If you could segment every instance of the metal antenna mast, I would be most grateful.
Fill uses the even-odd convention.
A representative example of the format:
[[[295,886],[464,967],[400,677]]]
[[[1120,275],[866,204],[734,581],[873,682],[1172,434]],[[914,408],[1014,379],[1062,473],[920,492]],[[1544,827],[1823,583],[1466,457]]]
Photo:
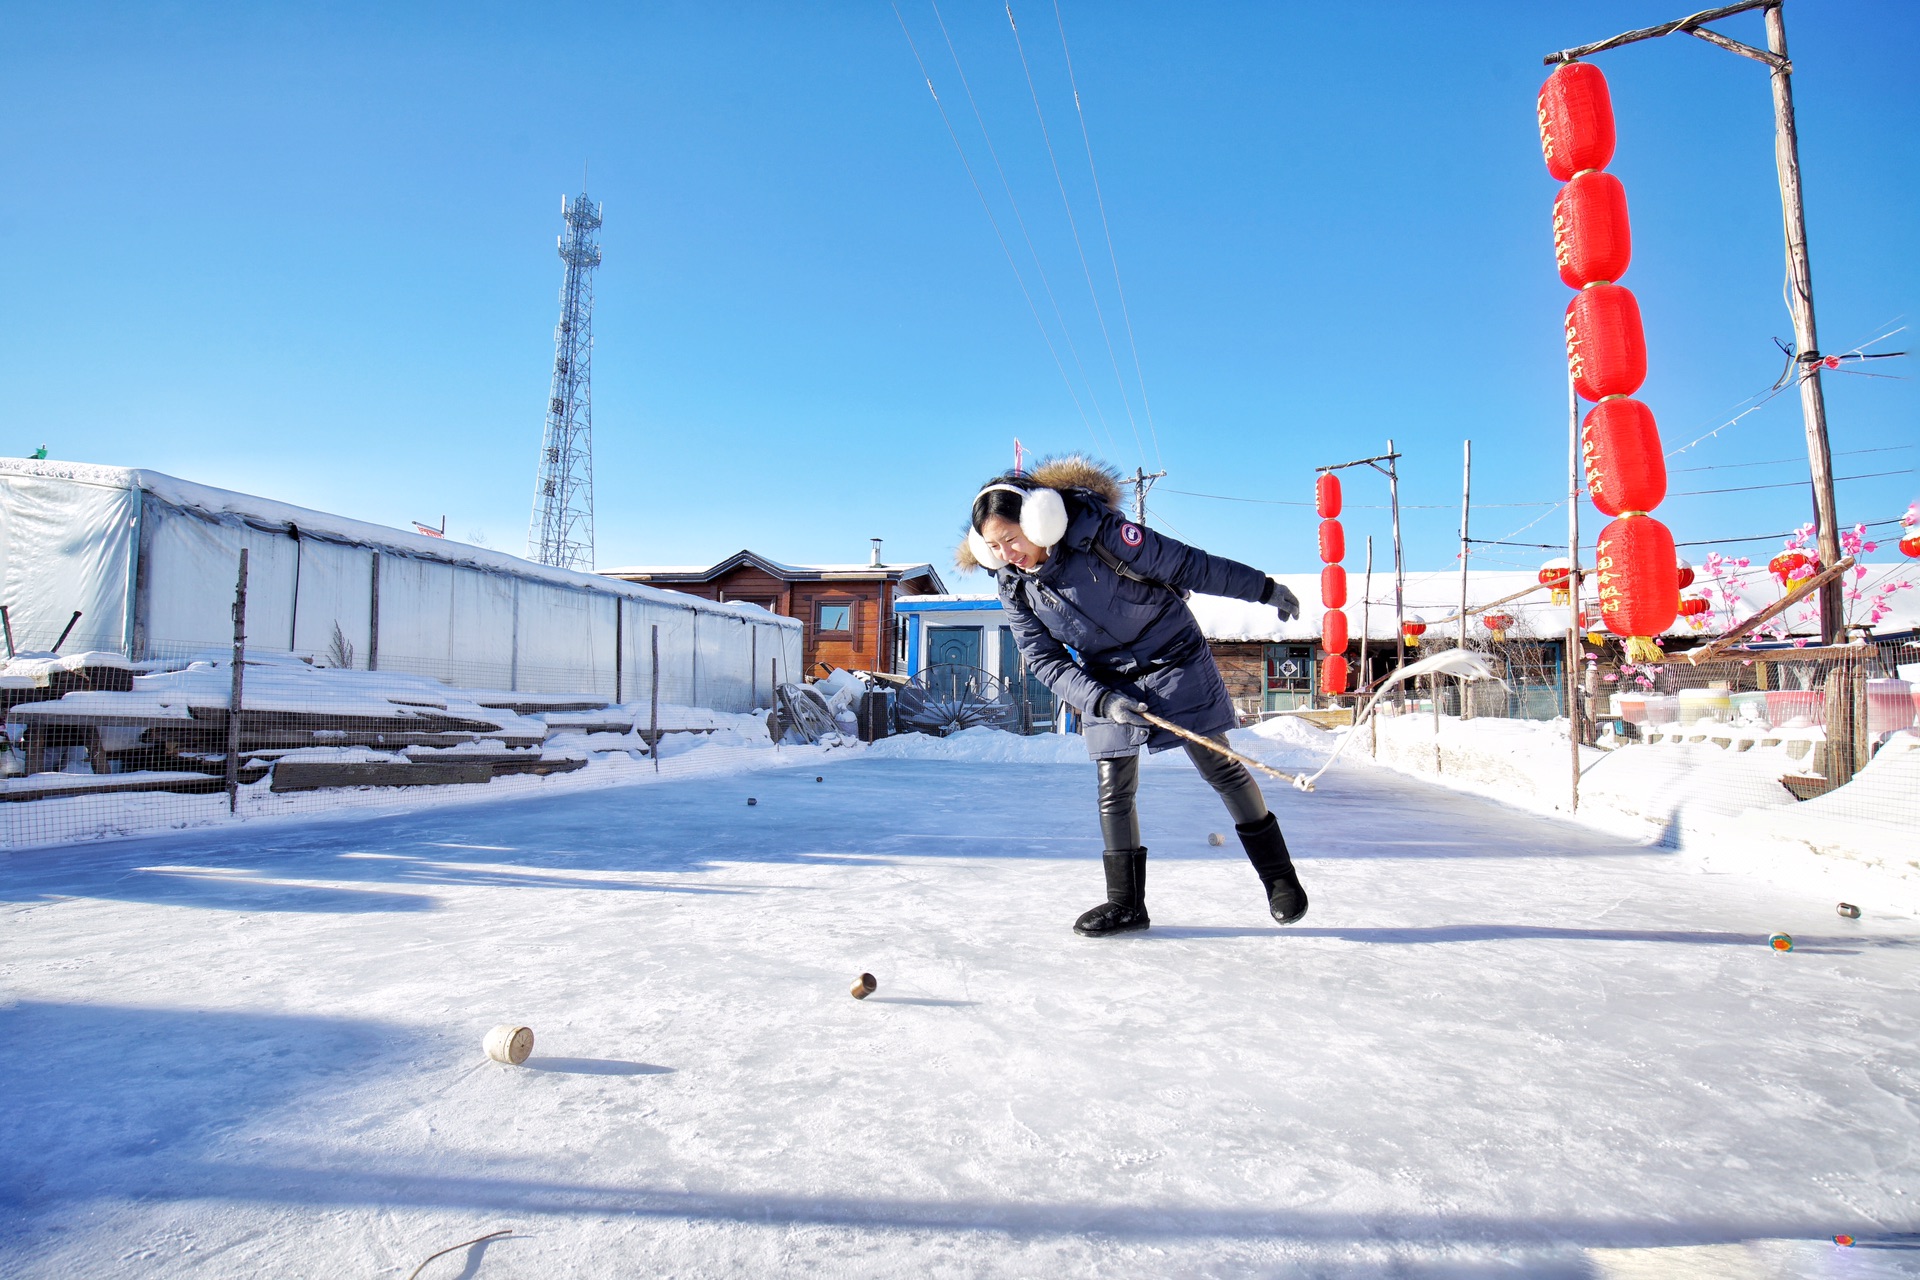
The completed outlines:
[[[558,239],[558,254],[565,265],[559,321],[555,333],[555,358],[529,542],[529,555],[540,563],[563,568],[592,570],[595,556],[592,467],[591,365],[593,292],[592,271],[601,263],[601,250],[593,234],[602,226],[602,205],[591,202],[584,189],[578,197],[562,200],[564,232]]]

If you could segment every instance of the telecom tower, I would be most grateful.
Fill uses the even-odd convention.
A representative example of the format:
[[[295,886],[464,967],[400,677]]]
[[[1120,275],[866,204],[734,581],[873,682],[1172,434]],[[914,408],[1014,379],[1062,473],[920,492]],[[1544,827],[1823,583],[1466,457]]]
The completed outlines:
[[[595,557],[592,468],[591,368],[593,291],[592,272],[601,262],[601,250],[593,235],[602,226],[602,206],[591,202],[584,190],[576,199],[562,198],[564,232],[558,239],[558,253],[565,265],[554,367],[529,542],[529,555],[538,562],[557,567],[592,571]]]

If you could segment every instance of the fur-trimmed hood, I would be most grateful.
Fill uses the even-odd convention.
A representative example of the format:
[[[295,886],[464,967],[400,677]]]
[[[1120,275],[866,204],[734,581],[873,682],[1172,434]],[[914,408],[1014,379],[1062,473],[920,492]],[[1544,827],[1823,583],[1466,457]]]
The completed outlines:
[[[1118,470],[1108,464],[1080,454],[1070,454],[1041,460],[1024,476],[1004,475],[996,477],[987,483],[1012,482],[1053,489],[1064,494],[1075,491],[1095,498],[1120,511],[1120,476]],[[970,514],[954,556],[955,565],[964,573],[983,569],[972,549],[966,535],[971,529]]]

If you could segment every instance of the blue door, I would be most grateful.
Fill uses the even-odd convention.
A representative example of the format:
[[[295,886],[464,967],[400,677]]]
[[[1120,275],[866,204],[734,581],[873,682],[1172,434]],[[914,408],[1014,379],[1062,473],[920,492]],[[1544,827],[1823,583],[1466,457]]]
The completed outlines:
[[[1000,669],[1003,685],[1021,710],[1020,726],[1023,733],[1051,731],[1055,715],[1055,699],[1047,686],[1027,672],[1011,628],[1003,626],[1000,630]]]
[[[981,665],[981,627],[935,626],[928,629],[928,661],[930,665],[964,665],[977,667]]]

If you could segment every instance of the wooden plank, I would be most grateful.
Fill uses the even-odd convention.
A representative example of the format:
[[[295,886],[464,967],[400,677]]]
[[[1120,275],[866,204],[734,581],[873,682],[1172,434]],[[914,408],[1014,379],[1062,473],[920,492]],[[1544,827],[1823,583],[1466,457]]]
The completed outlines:
[[[0,792],[0,803],[25,802],[47,799],[112,794],[159,792],[186,794],[219,794],[226,790],[226,782],[223,776],[184,772],[165,778],[156,778],[133,775],[96,775],[83,785],[56,786],[29,783],[24,780],[8,780]],[[42,775],[52,777],[65,777],[74,775]]]
[[[1849,556],[1809,579],[1804,580],[1796,590],[1762,610],[1706,646],[1687,651],[1683,654],[1664,656],[1663,661],[1671,663],[1685,661],[1692,666],[1717,657],[1739,640],[1792,605],[1803,601],[1808,594],[1841,575],[1854,566],[1854,558]]]
[[[494,777],[493,767],[488,764],[347,762],[303,761],[282,761],[273,767],[271,789],[275,792],[355,787],[392,787],[486,783]]]

